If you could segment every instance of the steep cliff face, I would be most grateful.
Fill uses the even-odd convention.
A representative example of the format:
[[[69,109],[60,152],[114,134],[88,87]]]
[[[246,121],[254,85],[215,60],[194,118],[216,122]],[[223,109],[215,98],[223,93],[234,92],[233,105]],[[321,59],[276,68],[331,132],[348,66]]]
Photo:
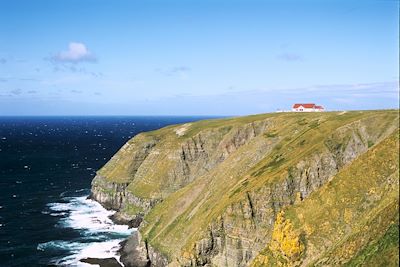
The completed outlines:
[[[171,193],[176,191],[183,187],[225,160],[229,155],[250,140],[262,133],[267,126],[267,121],[261,121],[248,123],[237,127],[224,125],[196,131],[192,136],[184,137],[185,133],[190,124],[175,127],[166,131],[138,135],[122,147],[118,153],[99,171],[92,183],[92,198],[101,203],[106,207],[119,211],[115,217],[122,221],[128,221],[143,217],[153,206]]]
[[[92,194],[94,198],[108,207],[119,210],[117,216],[127,221],[134,220],[137,226],[143,218],[137,237],[132,237],[124,248],[123,260],[127,266],[138,266],[138,259],[142,264],[181,266],[248,266],[256,258],[260,263],[260,254],[271,240],[277,214],[283,210],[304,204],[311,197],[320,192],[345,170],[358,162],[360,157],[379,145],[398,129],[398,111],[372,111],[370,112],[320,113],[299,114],[295,113],[270,114],[211,121],[205,121],[169,127],[137,136],[127,143],[99,172],[93,181]],[[305,264],[317,256],[312,253],[304,254],[299,264]],[[267,250],[268,256],[262,259],[275,260]]]
[[[126,143],[110,161],[100,170],[92,181],[91,198],[97,201],[107,208],[119,211],[115,214],[114,219],[123,223],[130,223],[134,228],[140,224],[145,213],[159,201],[158,199],[150,199],[140,198],[132,194],[127,188],[132,181],[135,175],[140,167],[149,155],[152,150],[157,143],[157,139],[151,136],[139,135]],[[108,178],[113,176],[113,180]]]
[[[190,261],[180,263],[184,265],[195,266],[209,264],[219,266],[246,266],[261,249],[257,240],[261,237],[265,240],[269,239],[272,231],[273,225],[277,212],[283,208],[302,201],[329,181],[343,168],[360,155],[366,152],[371,145],[379,142],[396,129],[396,120],[390,128],[375,129],[370,132],[370,123],[374,123],[374,119],[366,118],[351,123],[335,130],[323,139],[324,146],[308,152],[297,161],[292,161],[289,167],[284,166],[285,171],[280,179],[266,182],[255,190],[248,189],[240,201],[230,204],[224,212],[208,229],[209,235],[195,243],[194,252]],[[271,162],[253,172],[253,177],[258,177],[269,170],[264,166],[271,167]],[[274,157],[272,163],[276,164],[285,159],[284,152]]]
[[[392,238],[398,228],[399,172],[398,133],[394,133],[359,157],[337,174],[333,180],[325,185],[302,202],[284,209],[284,216],[293,223],[295,230],[305,248],[293,262],[280,251],[274,251],[270,240],[266,242],[267,246],[257,257],[252,265],[256,266],[275,265],[298,266],[398,266],[398,237]]]

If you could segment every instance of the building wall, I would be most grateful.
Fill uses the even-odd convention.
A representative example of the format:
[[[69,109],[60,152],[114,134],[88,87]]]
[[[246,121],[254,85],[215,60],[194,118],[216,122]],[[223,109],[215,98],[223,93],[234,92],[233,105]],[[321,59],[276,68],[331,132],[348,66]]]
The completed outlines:
[[[292,111],[295,112],[322,112],[325,110],[323,109],[306,108],[300,107],[298,108],[292,108]]]
[[[293,111],[298,112],[313,112],[316,110],[312,108],[306,108],[298,107],[300,108],[296,108],[292,109]]]

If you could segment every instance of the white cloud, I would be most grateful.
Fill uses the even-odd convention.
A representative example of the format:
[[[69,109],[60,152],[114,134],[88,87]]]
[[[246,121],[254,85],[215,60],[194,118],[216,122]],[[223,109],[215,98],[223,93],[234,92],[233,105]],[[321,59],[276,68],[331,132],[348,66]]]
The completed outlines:
[[[95,56],[87,49],[86,45],[82,43],[72,42],[70,44],[69,42],[68,50],[59,52],[58,54],[53,57],[54,60],[58,62],[68,62],[72,63],[87,62],[94,62],[97,60]]]

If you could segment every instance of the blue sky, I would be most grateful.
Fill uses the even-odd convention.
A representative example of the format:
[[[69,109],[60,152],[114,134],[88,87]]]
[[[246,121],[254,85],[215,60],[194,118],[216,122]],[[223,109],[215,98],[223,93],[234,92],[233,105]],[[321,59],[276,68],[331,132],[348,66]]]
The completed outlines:
[[[289,109],[294,102],[314,102],[324,105],[328,110],[398,108],[399,56],[398,1],[349,1],[307,1],[203,0],[147,1],[55,0],[42,1],[0,0],[0,115],[239,115],[269,112],[279,109]]]

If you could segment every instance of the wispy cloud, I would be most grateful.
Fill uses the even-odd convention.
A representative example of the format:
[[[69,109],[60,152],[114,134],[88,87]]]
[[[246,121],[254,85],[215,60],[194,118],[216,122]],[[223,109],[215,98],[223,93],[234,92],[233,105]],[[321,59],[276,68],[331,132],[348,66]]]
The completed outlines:
[[[347,98],[343,98],[337,97],[332,99],[334,103],[335,102],[342,104],[351,104],[355,102],[355,99]]]
[[[19,81],[40,81],[40,79],[36,78],[19,78]]]
[[[101,72],[96,72],[87,70],[85,67],[79,66],[79,68],[76,64],[64,63],[56,63],[58,64],[54,64],[53,69],[54,72],[67,72],[81,74],[91,76],[95,78],[99,78],[104,77],[104,74]]]
[[[385,82],[377,82],[365,83],[343,84],[320,85],[316,85],[302,88],[295,89],[303,91],[323,93],[325,92],[330,94],[335,93],[342,93],[347,95],[356,97],[367,96],[379,96],[381,97],[387,95],[391,96],[398,95],[399,91],[399,81],[389,81]]]
[[[304,60],[302,56],[298,54],[294,53],[282,53],[280,54],[276,57],[280,60],[291,62],[298,61],[302,61]]]
[[[10,91],[10,94],[14,95],[18,95],[22,94],[22,90],[18,88],[16,89],[14,89]]]
[[[173,76],[177,75],[182,76],[180,77],[186,76],[187,73],[191,71],[191,68],[187,66],[177,66],[170,68],[166,69],[158,68],[157,67],[156,72],[160,73],[166,76]]]
[[[35,94],[38,92],[35,90],[26,90],[28,91],[18,88],[15,89],[4,91],[5,94],[0,95],[2,96],[13,97],[21,97],[26,94]]]
[[[10,77],[4,78],[6,77],[0,77],[0,82],[16,81],[27,82],[39,82],[42,80],[38,78],[28,77]]]
[[[280,109],[290,109],[293,103],[300,102],[314,102],[322,105],[329,110],[351,110],[393,108],[398,108],[398,96],[399,92],[397,82],[391,82],[380,82],[349,84],[330,84],[305,87],[294,87],[282,89],[264,88],[232,91],[228,90],[222,93],[217,90],[215,94],[183,94],[166,97],[164,99],[152,100],[158,107],[164,107],[166,111],[178,114],[190,109],[194,113],[200,114],[205,111],[208,114],[220,114],[233,115],[253,113],[261,113],[273,111]],[[204,106],[209,107],[204,111]]]
[[[71,42],[68,46],[68,50],[62,51],[53,56],[52,58],[53,62],[70,63],[91,62],[93,62],[92,63],[97,61],[97,59],[95,55],[87,48],[85,44],[76,42]]]

